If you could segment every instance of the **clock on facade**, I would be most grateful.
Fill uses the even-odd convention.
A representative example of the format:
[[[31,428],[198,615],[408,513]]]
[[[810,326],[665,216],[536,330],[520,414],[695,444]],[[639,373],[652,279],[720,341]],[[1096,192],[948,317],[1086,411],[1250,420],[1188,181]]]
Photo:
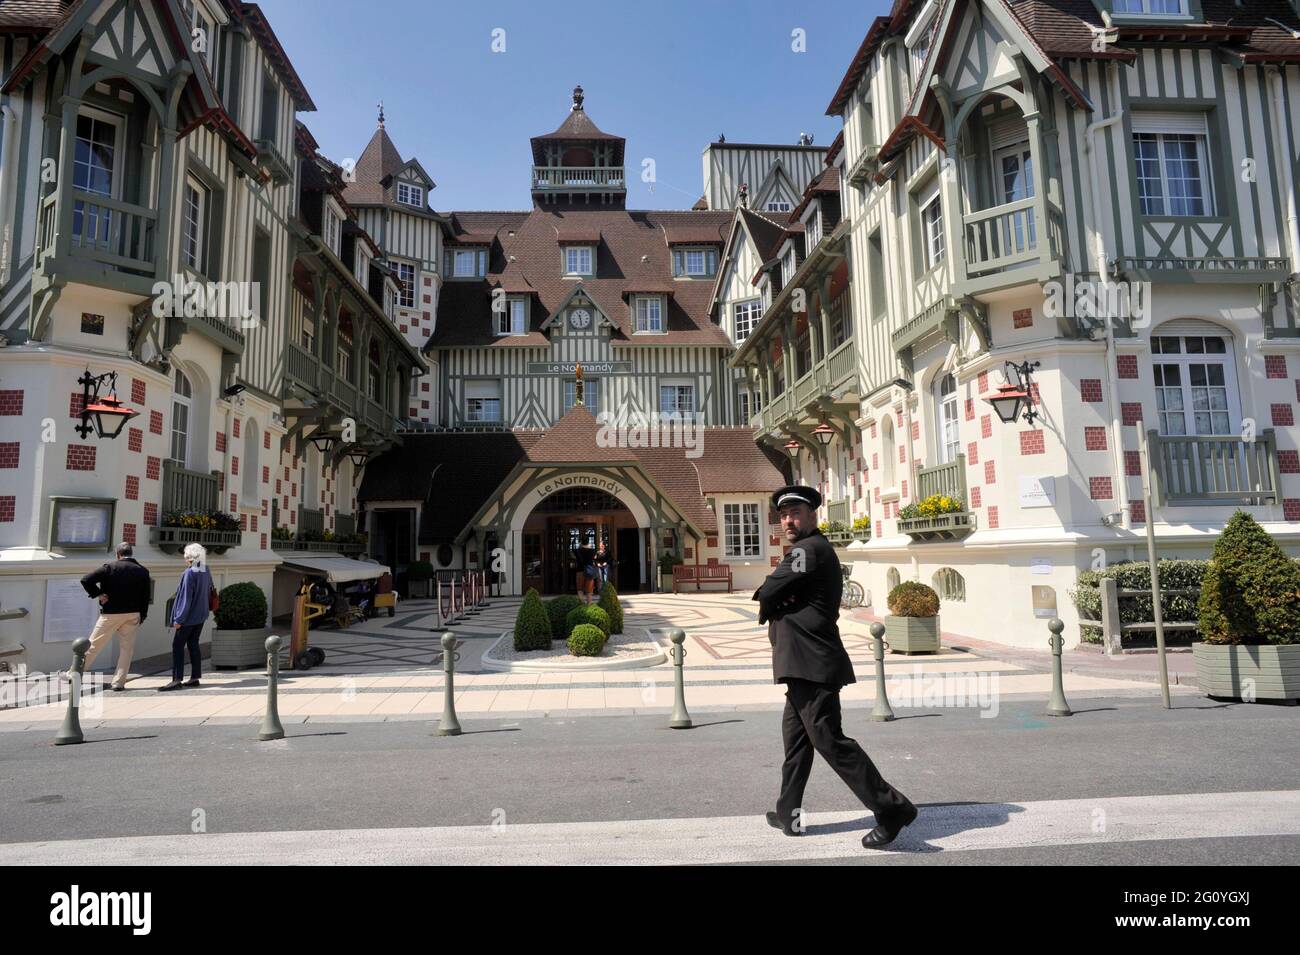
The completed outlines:
[[[575,329],[585,329],[590,325],[591,319],[591,314],[587,309],[579,308],[570,312],[570,325]]]

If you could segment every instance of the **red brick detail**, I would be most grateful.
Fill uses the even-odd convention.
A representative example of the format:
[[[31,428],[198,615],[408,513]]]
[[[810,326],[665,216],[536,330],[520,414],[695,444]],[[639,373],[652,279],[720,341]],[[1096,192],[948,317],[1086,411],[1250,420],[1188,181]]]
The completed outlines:
[[[770,559],[770,563],[772,567],[778,567],[780,564],[781,560],[782,559],[776,556],[772,556]]]
[[[286,503],[285,510],[288,512],[290,525],[296,525],[296,512],[288,509],[287,502]]]
[[[161,435],[163,431],[163,416],[160,411],[150,410],[150,418],[149,429],[151,433]]]
[[[1291,521],[1300,521],[1300,499],[1283,499],[1284,519]]]
[[[988,372],[981,372],[978,376],[978,393],[981,395],[985,394],[988,390]]]
[[[131,385],[131,398],[132,402],[138,405],[143,405],[147,403],[147,395],[146,382],[133,378]]]
[[[239,476],[239,456],[232,456],[231,461],[231,472],[232,476]]]
[[[159,504],[152,502],[146,502],[143,506],[144,523],[149,526],[156,526],[158,523],[158,516]]]
[[[240,527],[241,531],[248,531],[248,514],[240,514]]]
[[[973,508],[978,508],[982,506],[982,495],[981,488],[977,487],[970,488],[970,506]]]
[[[912,424],[912,440],[916,441],[920,439],[920,423],[915,421]]]
[[[269,482],[269,466],[262,466],[262,472],[261,483],[265,484]]]
[[[241,435],[241,419],[237,418],[233,419],[232,434],[234,438],[239,438]]]
[[[282,495],[282,483],[281,479],[277,479],[275,483],[275,491],[276,495]]]
[[[258,528],[258,515],[252,515],[249,522],[249,527],[253,532],[257,532]]]
[[[413,417],[418,416],[419,409],[415,407],[410,407],[410,415]]]
[[[1035,382],[1031,382],[1029,388],[1029,394],[1032,401],[1035,406],[1041,406],[1042,402],[1040,388],[1039,384]]]
[[[152,480],[156,480],[160,479],[161,461],[160,457],[149,456],[146,461],[146,478]]]
[[[238,510],[237,503],[237,494],[232,493],[229,499],[230,503],[229,510],[232,514]]]
[[[1297,379],[1295,383],[1296,385],[1297,400],[1300,401],[1300,379]]]
[[[1126,476],[1132,476],[1141,477],[1140,455],[1138,451],[1124,451],[1125,469]]]
[[[218,472],[218,481],[219,491],[224,491],[224,484],[225,472]]]
[[[967,464],[971,466],[975,465],[979,463],[978,445],[977,442],[969,442],[967,446]]]
[[[261,502],[261,516],[269,516],[269,500],[263,499]]]
[[[991,505],[987,508],[986,515],[987,527],[990,529],[999,529],[999,508],[995,505]]]
[[[96,447],[92,445],[69,445],[67,451],[66,470],[94,471],[96,467]]]
[[[1081,399],[1087,403],[1101,403],[1103,400],[1102,383],[1100,379],[1080,379],[1080,386]]]
[[[1287,360],[1285,355],[1269,355],[1265,357],[1265,363],[1266,377],[1270,379],[1284,379],[1289,377],[1287,366]]]
[[[1282,474],[1295,474],[1300,473],[1300,451],[1292,450],[1283,450],[1278,452],[1279,458],[1279,469]]]
[[[428,393],[430,390],[430,385],[426,382],[421,382],[421,392]]]
[[[964,402],[964,417],[966,421],[972,421],[975,417],[975,406],[974,399],[968,398]]]
[[[85,403],[83,394],[79,392],[72,392],[70,396],[69,417],[74,418],[79,418],[83,409],[84,409]]]
[[[139,429],[132,427],[128,429],[128,447],[131,452],[142,452],[142,446],[143,432]]]
[[[296,482],[291,482],[291,488],[290,495],[296,497],[298,494]]]
[[[0,523],[9,523],[14,521],[16,516],[16,496],[0,496]]]
[[[1139,421],[1143,419],[1143,411],[1141,402],[1122,402],[1121,406],[1122,422],[1124,426],[1135,426]]]
[[[128,475],[125,479],[125,496],[127,500],[139,500],[139,492],[140,480],[138,476]]]
[[[901,427],[903,424],[903,413],[900,409],[895,412],[896,421],[895,423],[897,427]]]
[[[1288,403],[1273,403],[1271,406],[1271,416],[1273,426],[1277,427],[1294,425],[1294,414],[1292,405]]]
[[[123,541],[134,546],[137,542],[137,529],[135,523],[123,523]]]
[[[1116,359],[1117,363],[1117,370],[1118,378],[1123,379],[1137,379],[1139,376],[1137,355],[1118,355]]]
[[[16,469],[19,467],[20,455],[20,442],[4,442],[0,444],[0,469]]]
[[[707,557],[707,564],[710,566],[717,566],[719,563],[719,559],[716,557]]]
[[[880,502],[881,498],[881,491],[880,487],[874,487],[874,496],[876,503]]]
[[[874,440],[877,436],[877,427],[875,422],[872,422],[869,430],[870,438]],[[1300,382],[1297,382],[1298,388],[1298,393],[1300,393]]]
[[[1044,432],[1040,430],[1021,431],[1019,435],[1020,451],[1021,455],[1036,455],[1045,453],[1045,441]]]
[[[877,452],[873,452],[872,457],[871,465],[871,469],[874,470],[878,469],[879,465],[879,457]]]
[[[980,420],[981,422],[981,436],[986,439],[992,437],[992,430],[991,415],[983,415]]]
[[[1145,503],[1142,501],[1132,501],[1130,507],[1131,521],[1136,524],[1146,524]]]
[[[260,549],[265,550],[267,549],[267,535],[264,533],[260,535]]]
[[[1106,428],[1102,426],[1085,426],[1085,446],[1087,451],[1107,451],[1107,441]]]
[[[271,446],[271,435],[269,431],[265,431],[263,435],[263,445],[264,449],[269,450]]]
[[[774,547],[779,546],[781,542],[779,536],[775,535],[770,535],[769,541],[769,545]]]
[[[1112,480],[1109,476],[1104,477],[1089,477],[1089,484],[1090,497],[1095,500],[1109,500],[1113,499]]]
[[[0,390],[0,416],[17,416],[23,414],[24,400],[24,391],[20,389],[13,390]]]
[[[717,537],[706,537],[706,546],[712,548],[716,548],[718,545],[718,541]]]
[[[1013,328],[1020,329],[1032,327],[1033,323],[1033,314],[1032,309],[1018,309],[1013,312]]]
[[[227,448],[227,438],[225,432],[217,432],[215,438],[215,450],[220,453],[224,453]]]
[[[428,400],[421,400],[421,406],[423,409],[427,409],[431,406]]]
[[[996,483],[996,474],[995,465],[993,460],[988,460],[984,462],[984,468],[985,484],[992,484]]]
[[[905,479],[901,483],[900,493],[902,499],[908,499],[908,483]]]
[[[899,463],[905,463],[906,457],[906,449],[904,445],[900,445],[898,449],[898,457]]]

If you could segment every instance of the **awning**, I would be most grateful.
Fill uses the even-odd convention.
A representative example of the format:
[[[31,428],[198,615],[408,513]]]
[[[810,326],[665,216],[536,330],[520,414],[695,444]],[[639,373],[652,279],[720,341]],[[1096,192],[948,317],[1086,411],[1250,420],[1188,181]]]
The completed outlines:
[[[375,579],[390,571],[390,567],[371,561],[364,561],[338,556],[318,556],[320,557],[302,558],[297,557],[284,561],[278,569],[323,577],[331,583],[340,584],[369,579]]]

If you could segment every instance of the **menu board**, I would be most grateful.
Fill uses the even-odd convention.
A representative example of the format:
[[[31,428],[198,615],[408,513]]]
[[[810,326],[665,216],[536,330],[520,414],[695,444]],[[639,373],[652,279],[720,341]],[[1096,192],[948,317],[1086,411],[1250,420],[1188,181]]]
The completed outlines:
[[[43,637],[43,642],[49,643],[73,641],[82,637],[89,637],[99,616],[100,605],[97,600],[89,597],[77,578],[51,578],[47,582]]]
[[[99,504],[79,504],[63,503],[56,510],[57,517],[56,540],[59,544],[76,545],[96,545],[107,546],[110,531],[109,526],[111,509]]]

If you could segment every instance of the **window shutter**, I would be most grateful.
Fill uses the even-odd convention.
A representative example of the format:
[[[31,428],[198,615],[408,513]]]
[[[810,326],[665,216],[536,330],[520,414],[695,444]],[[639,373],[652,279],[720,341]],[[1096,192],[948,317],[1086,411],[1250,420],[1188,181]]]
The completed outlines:
[[[1135,133],[1174,133],[1206,135],[1207,131],[1206,113],[1199,111],[1134,111],[1132,118],[1132,128]]]
[[[1226,329],[1210,322],[1199,319],[1177,319],[1163,323],[1152,331],[1152,336],[1195,336],[1232,338],[1231,333]]]
[[[1014,145],[1021,142],[1027,142],[1028,138],[1027,125],[1022,121],[1013,121],[1002,122],[991,129],[989,135],[991,148],[995,150]]]
[[[465,399],[499,398],[501,394],[501,382],[496,379],[478,379],[476,380],[467,380],[465,384]]]

